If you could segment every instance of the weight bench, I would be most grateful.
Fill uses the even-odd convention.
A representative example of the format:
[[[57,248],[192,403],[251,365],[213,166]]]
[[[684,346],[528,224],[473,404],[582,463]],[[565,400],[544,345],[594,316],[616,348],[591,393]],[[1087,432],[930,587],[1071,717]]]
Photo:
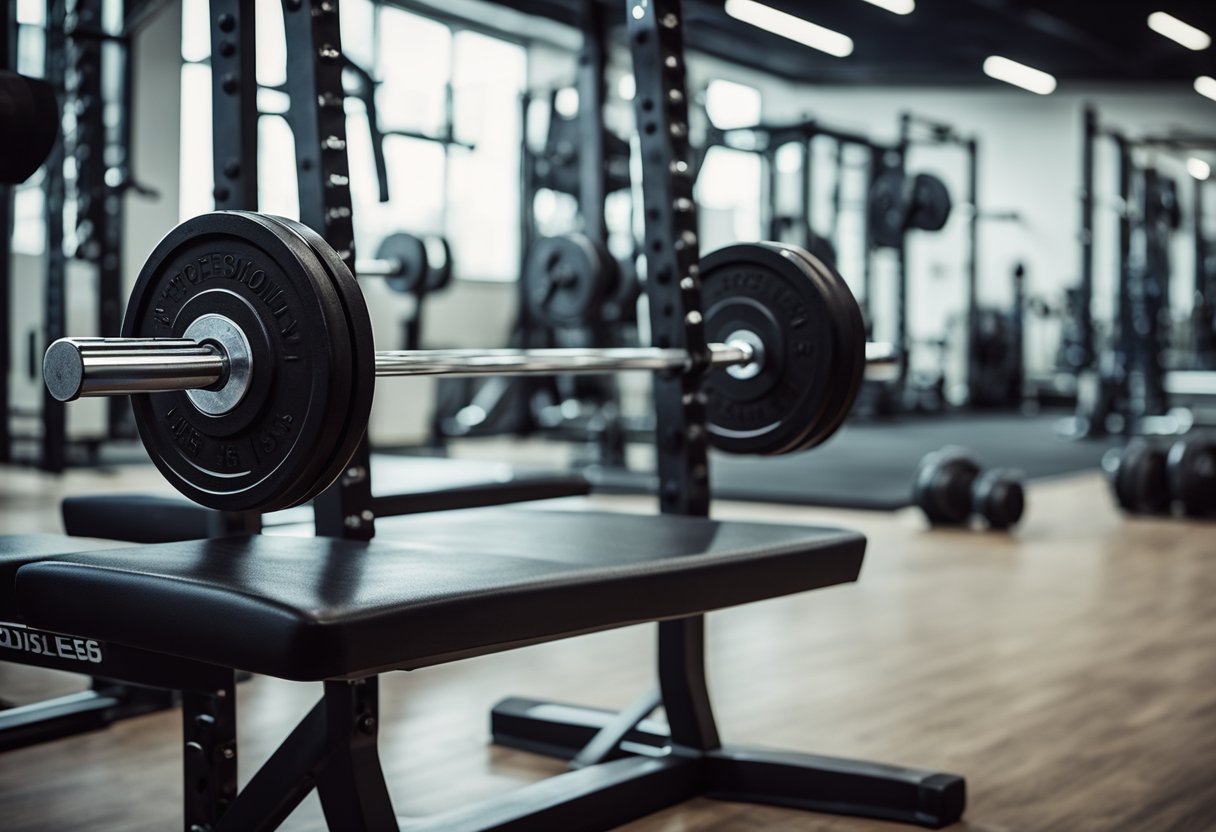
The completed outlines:
[[[183,691],[185,830],[261,830],[276,828],[315,786],[330,828],[346,830],[607,829],[700,795],[943,826],[961,817],[965,782],[950,775],[806,755],[721,746],[703,677],[703,612],[853,581],[859,573],[866,540],[854,532],[685,517],[485,509],[394,519],[388,536],[366,543],[310,537],[258,536],[171,543],[51,557],[22,565],[16,572],[15,603],[29,626],[97,641],[104,664],[116,659]],[[659,622],[659,691],[621,712],[569,730],[536,714],[514,713],[516,737],[562,734],[544,750],[573,758],[572,771],[522,788],[508,797],[418,820],[395,818],[377,755],[377,675],[390,670],[411,669],[647,621]],[[238,795],[236,775],[234,669],[324,685],[323,697]],[[667,714],[667,728],[644,720],[660,704]]]
[[[0,752],[88,731],[99,730],[118,721],[175,706],[176,698],[174,691],[127,684],[94,675],[90,689],[33,703],[0,709]],[[89,645],[83,647],[83,660],[78,659],[77,646],[72,640],[58,645],[54,639],[32,638],[16,613],[13,591],[16,573],[22,566],[62,554],[108,549],[120,544],[102,540],[88,540],[48,534],[0,535],[0,661],[39,665],[91,674]]]

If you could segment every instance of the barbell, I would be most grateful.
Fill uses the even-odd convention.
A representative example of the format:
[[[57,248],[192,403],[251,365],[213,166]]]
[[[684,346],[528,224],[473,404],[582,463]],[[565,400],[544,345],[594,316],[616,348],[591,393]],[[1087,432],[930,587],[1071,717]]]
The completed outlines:
[[[149,256],[133,288],[120,338],[65,338],[51,344],[44,357],[44,380],[56,399],[130,394],[140,436],[153,461],[175,487],[197,502],[217,509],[271,511],[303,503],[332,483],[344,471],[367,427],[375,376],[581,374],[645,369],[669,374],[704,373],[698,398],[706,408],[707,439],[718,448],[736,453],[777,454],[812,447],[831,437],[852,407],[866,363],[890,363],[896,358],[888,347],[866,344],[859,307],[840,276],[800,248],[772,243],[733,245],[705,257],[697,273],[681,278],[692,291],[699,281],[705,310],[657,309],[662,316],[686,315],[680,325],[704,323],[709,348],[700,355],[663,342],[645,348],[500,350],[375,351],[367,308],[359,287],[334,250],[314,231],[294,221],[250,212],[216,212],[188,220],[169,233]]]
[[[381,241],[375,258],[356,260],[355,273],[360,277],[385,278],[385,285],[393,291],[405,294],[417,294],[424,291],[428,293],[439,291],[447,286],[452,276],[452,261],[450,245],[443,236],[420,237],[404,232],[396,232],[387,236]]]

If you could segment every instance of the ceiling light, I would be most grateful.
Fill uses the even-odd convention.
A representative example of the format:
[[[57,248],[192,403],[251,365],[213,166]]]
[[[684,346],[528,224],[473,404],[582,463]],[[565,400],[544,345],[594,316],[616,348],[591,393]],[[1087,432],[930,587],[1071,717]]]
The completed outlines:
[[[1209,98],[1216,100],[1216,79],[1209,76],[1199,76],[1194,83],[1194,88],[1196,92]]]
[[[990,56],[984,61],[983,70],[990,77],[1022,88],[1040,95],[1050,94],[1056,89],[1057,81],[1051,74],[1000,56]]]
[[[915,10],[915,0],[866,0],[864,1],[884,9],[895,14],[902,15],[906,15]]]
[[[751,0],[726,0],[725,12],[733,18],[837,57],[845,57],[853,53],[853,40],[845,35],[795,16]]]
[[[1209,164],[1200,159],[1192,157],[1188,159],[1186,164],[1188,173],[1195,179],[1200,181],[1207,180],[1211,174],[1211,168]]]
[[[1191,50],[1200,51],[1207,49],[1211,44],[1211,37],[1205,32],[1165,12],[1158,11],[1150,14],[1147,21],[1149,28]]]

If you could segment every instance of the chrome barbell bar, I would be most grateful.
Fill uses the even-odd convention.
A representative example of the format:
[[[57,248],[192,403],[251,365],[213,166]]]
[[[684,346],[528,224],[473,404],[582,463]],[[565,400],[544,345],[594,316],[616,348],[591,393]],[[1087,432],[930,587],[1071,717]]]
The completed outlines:
[[[65,338],[55,341],[46,351],[43,364],[45,384],[53,397],[64,402],[80,398],[142,393],[215,389],[222,386],[229,373],[229,356],[217,344],[189,339],[89,338]],[[678,348],[630,348],[470,349],[380,351],[375,354],[376,376],[494,376],[600,374],[627,370],[678,371],[691,367],[689,352]],[[757,341],[740,339],[709,344],[711,365],[758,372],[765,358]],[[896,353],[886,344],[866,344],[867,365],[895,363]]]

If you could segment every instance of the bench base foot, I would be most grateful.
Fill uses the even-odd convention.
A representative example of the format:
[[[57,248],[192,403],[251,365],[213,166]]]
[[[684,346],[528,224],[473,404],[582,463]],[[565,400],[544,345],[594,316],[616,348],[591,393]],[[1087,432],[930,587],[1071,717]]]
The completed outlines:
[[[700,753],[701,771],[693,794],[828,813],[861,816],[940,828],[960,819],[965,805],[965,781],[956,775],[815,755],[727,746]],[[617,715],[611,711],[512,697],[499,703],[491,713],[491,730],[495,744],[571,761]],[[623,734],[618,745],[604,757],[610,760],[663,758],[670,743],[665,724],[645,718]]]
[[[115,684],[99,683],[92,689],[50,699],[0,710],[0,752],[103,729],[119,721],[175,707],[177,697],[170,691]]]

